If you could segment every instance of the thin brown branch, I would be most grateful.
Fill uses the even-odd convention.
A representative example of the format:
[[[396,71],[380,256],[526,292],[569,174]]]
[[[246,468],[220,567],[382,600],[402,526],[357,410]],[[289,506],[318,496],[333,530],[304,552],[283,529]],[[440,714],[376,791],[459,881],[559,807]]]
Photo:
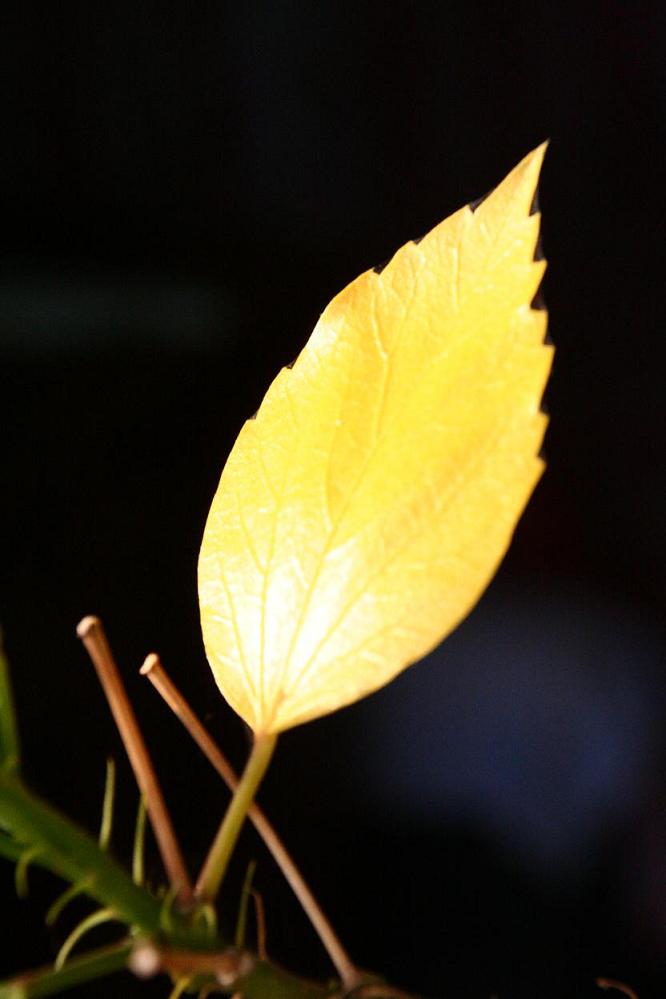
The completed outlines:
[[[129,967],[138,977],[149,978],[162,971],[178,975],[214,975],[221,984],[230,984],[251,970],[255,960],[248,952],[243,951],[239,952],[232,948],[212,953],[161,948],[148,941],[141,941],[135,947],[130,958]]]
[[[325,914],[272,825],[258,805],[254,802],[248,811],[249,817],[268,848],[311,922],[347,990],[352,989],[361,983],[362,976],[349,957]],[[170,708],[183,724],[194,740],[233,793],[238,785],[238,777],[215,742],[166,672],[158,656],[153,653],[147,657],[141,669],[142,675],[146,675]]]
[[[293,974],[273,964],[260,961],[255,954],[230,948],[213,953],[161,947],[151,940],[137,940],[128,962],[128,968],[141,978],[150,978],[157,974],[165,972],[175,977],[191,977],[202,978],[200,996],[215,994],[220,991],[237,993],[246,999],[267,999],[278,995],[283,999],[332,999],[335,991],[331,986],[309,981]],[[216,983],[206,981],[210,977]]]
[[[185,907],[192,903],[193,895],[191,884],[163,795],[136,718],[128,698],[117,666],[113,657],[101,622],[97,617],[87,616],[78,624],[77,633],[92,660],[123,742],[141,792],[146,802],[147,810],[170,884],[176,890],[179,904]]]

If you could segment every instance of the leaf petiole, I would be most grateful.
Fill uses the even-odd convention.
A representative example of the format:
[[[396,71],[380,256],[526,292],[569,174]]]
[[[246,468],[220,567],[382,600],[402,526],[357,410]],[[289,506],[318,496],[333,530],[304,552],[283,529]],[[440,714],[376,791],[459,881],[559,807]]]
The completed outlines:
[[[359,983],[361,976],[346,951],[321,906],[279,837],[275,829],[259,806],[255,801],[248,810],[248,816],[265,843],[312,924],[337,971],[342,982],[349,990]],[[231,791],[234,792],[238,784],[238,778],[220,749],[167,673],[158,655],[152,652],[146,659],[139,672],[148,678],[165,702],[178,718]]]
[[[277,740],[277,735],[257,735],[248,761],[200,874],[195,889],[195,896],[199,899],[211,901],[217,896],[231,856],[254,796],[271,760]]]

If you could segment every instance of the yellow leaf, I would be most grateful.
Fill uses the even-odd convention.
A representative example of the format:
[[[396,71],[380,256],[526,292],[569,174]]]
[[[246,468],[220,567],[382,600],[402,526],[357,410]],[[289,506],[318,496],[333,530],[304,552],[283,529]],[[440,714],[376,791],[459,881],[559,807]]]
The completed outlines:
[[[514,527],[541,473],[539,450],[547,422],[539,406],[551,364],[552,348],[545,344],[546,313],[530,309],[546,265],[535,259],[540,215],[530,214],[545,145],[528,155],[477,208],[457,211],[418,242],[404,245],[381,272],[366,271],[331,301],[293,367],[279,372],[255,417],[244,425],[223,471],[206,526],[199,562],[199,591],[204,642],[213,673],[225,698],[257,733],[275,733],[334,710],[378,688],[439,643],[473,607],[507,549]]]

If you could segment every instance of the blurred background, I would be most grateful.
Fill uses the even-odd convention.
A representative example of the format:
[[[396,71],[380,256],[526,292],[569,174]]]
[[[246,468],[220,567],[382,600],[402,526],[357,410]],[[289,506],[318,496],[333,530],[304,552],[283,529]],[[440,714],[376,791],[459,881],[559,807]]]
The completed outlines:
[[[550,264],[544,287],[557,354],[549,395],[548,466],[495,582],[472,615],[435,654],[366,702],[285,735],[261,797],[357,961],[424,995],[457,999],[594,999],[598,974],[629,982],[643,999],[664,994],[666,983],[666,802],[662,618],[666,578],[663,475],[662,267],[666,76],[664,7],[657,3],[434,2],[120,3],[8,4],[1,43],[4,71],[0,309],[2,510],[1,619],[16,690],[27,772],[36,788],[92,830],[98,823],[107,753],[119,759],[116,852],[128,858],[137,796],[106,706],[73,628],[86,612],[102,615],[159,767],[191,867],[199,867],[227,795],[136,669],[153,648],[238,766],[247,752],[247,735],[218,694],[204,659],[197,617],[196,560],[205,518],[226,454],[278,369],[297,355],[326,303],[346,283],[496,184],[529,149],[551,137],[541,188],[544,249]],[[255,855],[267,913],[268,948],[274,959],[315,976],[331,972],[316,939],[265,852],[249,832],[228,881],[225,917],[231,927],[245,863]],[[43,913],[59,886],[35,871],[29,901],[14,901],[12,869],[3,862],[0,974],[45,962],[87,908],[74,906],[54,931],[44,929]],[[79,995],[165,995],[165,981],[144,988],[128,978],[81,989]]]

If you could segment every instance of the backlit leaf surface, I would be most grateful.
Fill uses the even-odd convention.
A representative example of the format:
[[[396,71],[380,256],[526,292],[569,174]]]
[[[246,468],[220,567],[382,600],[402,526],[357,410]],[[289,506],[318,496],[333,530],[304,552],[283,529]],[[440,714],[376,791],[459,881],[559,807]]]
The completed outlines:
[[[206,526],[199,562],[199,590],[204,641],[212,670],[223,695],[256,732],[277,732],[341,707],[378,688],[439,643],[471,609],[493,575],[543,467],[538,454],[547,421],[539,406],[551,364],[552,348],[544,343],[547,313],[531,309],[546,263],[535,260],[540,216],[530,213],[545,147],[529,154],[474,211],[465,206],[416,243],[410,241],[380,272],[366,271],[330,302],[293,367],[279,372],[255,417],[244,425],[223,471]]]

